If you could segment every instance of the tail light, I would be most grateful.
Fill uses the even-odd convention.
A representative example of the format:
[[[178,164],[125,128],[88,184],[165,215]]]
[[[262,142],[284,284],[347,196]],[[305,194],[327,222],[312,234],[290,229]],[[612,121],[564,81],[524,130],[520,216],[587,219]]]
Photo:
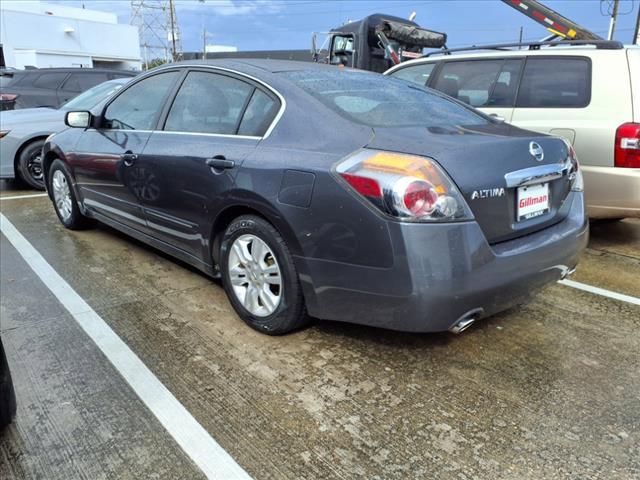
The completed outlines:
[[[17,94],[0,93],[0,101],[14,101],[18,96]]]
[[[568,156],[566,162],[569,179],[571,182],[571,190],[576,191],[584,191],[584,184],[582,172],[580,168],[576,153],[573,147],[569,141],[565,139],[564,140],[568,150]]]
[[[640,168],[640,124],[636,123],[627,123],[619,126],[616,132],[614,154],[614,165],[617,167],[632,168]]]
[[[437,221],[468,220],[474,217],[454,184],[434,161],[428,158],[391,152],[364,149],[342,161],[335,169],[338,175],[356,192],[384,213],[403,220],[414,221]]]

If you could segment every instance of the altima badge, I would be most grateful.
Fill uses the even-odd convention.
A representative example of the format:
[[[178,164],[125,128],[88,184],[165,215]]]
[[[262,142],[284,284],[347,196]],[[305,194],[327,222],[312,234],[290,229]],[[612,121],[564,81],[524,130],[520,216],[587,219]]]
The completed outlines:
[[[505,196],[505,188],[491,188],[493,189],[474,190],[471,196],[471,200],[499,197]]]
[[[532,156],[538,161],[542,161],[544,158],[544,151],[542,147],[537,143],[532,141],[529,145],[529,151]]]

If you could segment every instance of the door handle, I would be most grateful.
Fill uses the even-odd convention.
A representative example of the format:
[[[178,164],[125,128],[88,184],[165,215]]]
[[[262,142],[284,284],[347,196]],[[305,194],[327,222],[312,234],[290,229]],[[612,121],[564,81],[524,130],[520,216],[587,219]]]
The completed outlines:
[[[128,167],[133,165],[137,159],[138,157],[137,155],[131,152],[127,152],[121,155],[121,159],[123,160],[124,165]]]
[[[223,156],[220,155],[206,160],[206,164],[213,169],[217,170],[230,169],[235,168],[235,161],[227,159]]]

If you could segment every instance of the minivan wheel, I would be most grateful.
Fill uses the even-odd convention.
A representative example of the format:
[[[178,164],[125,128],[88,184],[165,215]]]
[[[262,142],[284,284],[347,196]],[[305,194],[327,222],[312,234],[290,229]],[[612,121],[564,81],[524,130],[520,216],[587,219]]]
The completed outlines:
[[[277,335],[287,333],[299,328],[309,322],[301,288],[291,255],[284,240],[273,226],[261,217],[246,214],[233,220],[224,233],[220,249],[220,266],[223,286],[236,312],[249,326],[261,332],[271,335]]]
[[[36,140],[26,145],[22,150],[18,159],[17,166],[17,173],[20,179],[34,189],[44,190],[45,188],[42,164],[42,148],[45,142],[42,138],[41,140]]]
[[[51,193],[55,210],[58,217],[62,224],[67,228],[74,230],[86,228],[91,225],[91,220],[83,215],[79,208],[71,182],[71,177],[65,164],[61,160],[57,159],[52,164],[48,174],[49,183],[49,190]]]

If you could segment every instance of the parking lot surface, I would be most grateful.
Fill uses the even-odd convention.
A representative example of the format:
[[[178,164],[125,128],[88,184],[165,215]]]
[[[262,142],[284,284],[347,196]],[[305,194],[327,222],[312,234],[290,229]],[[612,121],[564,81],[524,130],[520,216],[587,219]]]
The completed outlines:
[[[115,332],[221,447],[253,478],[379,478],[506,479],[575,478],[632,479],[640,475],[640,306],[562,285],[549,286],[527,304],[481,321],[463,334],[408,334],[322,321],[302,331],[282,337],[267,337],[248,328],[236,317],[219,284],[187,266],[109,228],[74,232],[62,228],[47,197],[12,198],[33,193],[2,183],[0,211],[55,270]],[[0,437],[0,478],[94,479],[105,478],[205,478],[201,469],[196,465],[14,247],[3,234],[1,244],[1,332],[15,384],[19,412],[13,424]],[[592,224],[590,244],[572,280],[633,297],[640,297],[640,220]]]

